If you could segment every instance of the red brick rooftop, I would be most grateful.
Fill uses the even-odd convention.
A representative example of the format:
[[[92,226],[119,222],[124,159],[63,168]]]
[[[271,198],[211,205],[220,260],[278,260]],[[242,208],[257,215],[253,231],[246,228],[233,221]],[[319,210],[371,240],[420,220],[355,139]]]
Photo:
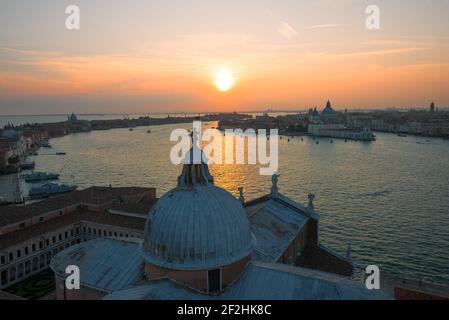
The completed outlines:
[[[22,242],[39,237],[45,234],[59,229],[72,224],[84,221],[95,223],[122,227],[140,231],[144,231],[145,219],[141,218],[113,214],[103,211],[91,211],[78,209],[76,211],[32,225],[23,230],[19,230],[2,235],[0,235],[0,248],[6,248]],[[149,206],[148,213],[151,207]]]
[[[81,203],[102,205],[115,200],[121,200],[124,204],[128,203],[132,207],[132,197],[149,200],[149,196],[145,195],[152,191],[155,195],[155,188],[127,187],[120,187],[116,188],[102,187],[91,187],[84,190],[77,190],[67,194],[37,202],[23,206],[6,206],[0,207],[0,227],[20,222],[45,213],[62,209],[66,207],[76,205]],[[142,211],[144,206],[149,204],[143,201],[134,205]],[[154,203],[151,202],[150,207]]]

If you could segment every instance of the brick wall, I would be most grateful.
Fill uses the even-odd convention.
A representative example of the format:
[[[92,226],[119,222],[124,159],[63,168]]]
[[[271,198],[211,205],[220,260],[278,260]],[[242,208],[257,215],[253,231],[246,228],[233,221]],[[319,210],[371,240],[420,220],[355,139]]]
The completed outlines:
[[[192,288],[204,292],[208,292],[208,270],[219,269],[217,268],[197,270],[175,270],[163,268],[146,262],[146,267],[147,278],[150,280],[155,280],[165,278],[169,278],[179,282],[183,283]],[[249,262],[251,258],[248,256],[240,260],[229,265],[221,267],[222,283],[222,288],[225,288],[234,282],[241,274]]]

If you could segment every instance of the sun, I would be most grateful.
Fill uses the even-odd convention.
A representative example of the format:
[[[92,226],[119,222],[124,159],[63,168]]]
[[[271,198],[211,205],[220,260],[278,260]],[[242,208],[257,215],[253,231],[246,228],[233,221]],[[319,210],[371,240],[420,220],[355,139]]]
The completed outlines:
[[[234,84],[234,78],[232,72],[226,69],[223,69],[218,72],[217,73],[215,77],[215,84],[218,89],[223,92],[229,91],[233,86]]]

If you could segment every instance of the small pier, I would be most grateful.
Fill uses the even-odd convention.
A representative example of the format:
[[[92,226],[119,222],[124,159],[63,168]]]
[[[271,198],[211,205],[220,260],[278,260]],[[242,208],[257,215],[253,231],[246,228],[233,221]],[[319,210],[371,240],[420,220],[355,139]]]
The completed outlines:
[[[12,173],[14,174],[0,175],[0,203],[22,203],[23,201],[22,191],[20,179],[18,173]]]

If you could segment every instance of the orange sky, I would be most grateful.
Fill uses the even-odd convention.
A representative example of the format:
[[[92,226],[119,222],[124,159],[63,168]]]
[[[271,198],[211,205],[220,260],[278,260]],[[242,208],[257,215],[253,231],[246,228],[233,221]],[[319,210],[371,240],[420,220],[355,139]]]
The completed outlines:
[[[385,12],[382,30],[368,31],[363,27],[365,17],[362,6],[355,7],[350,0],[343,2],[355,13],[351,16],[345,11],[323,18],[317,13],[320,7],[310,8],[317,18],[306,22],[296,18],[287,10],[276,9],[274,2],[257,10],[256,26],[246,26],[249,20],[224,20],[220,23],[207,19],[203,21],[187,20],[180,27],[173,21],[173,30],[157,35],[136,35],[143,22],[115,31],[122,33],[120,38],[110,39],[115,30],[101,27],[102,21],[87,21],[76,34],[62,29],[23,30],[21,34],[14,28],[14,20],[2,22],[15,32],[0,31],[0,114],[25,113],[54,113],[71,111],[88,113],[133,112],[226,111],[276,109],[303,109],[316,105],[320,107],[329,97],[337,108],[426,107],[433,99],[441,106],[449,106],[449,41],[448,30],[441,30],[441,22],[435,23],[434,29],[413,24],[409,30],[395,20],[397,7]],[[215,74],[223,67],[229,70],[235,75],[235,86],[227,92],[218,91],[214,83]],[[59,26],[54,17],[50,6],[48,22]],[[179,14],[172,8],[164,13],[168,16]],[[322,7],[331,6],[330,2],[319,1]],[[27,33],[35,31],[36,38]],[[118,14],[122,8],[114,7]],[[220,18],[227,17],[222,11]]]

